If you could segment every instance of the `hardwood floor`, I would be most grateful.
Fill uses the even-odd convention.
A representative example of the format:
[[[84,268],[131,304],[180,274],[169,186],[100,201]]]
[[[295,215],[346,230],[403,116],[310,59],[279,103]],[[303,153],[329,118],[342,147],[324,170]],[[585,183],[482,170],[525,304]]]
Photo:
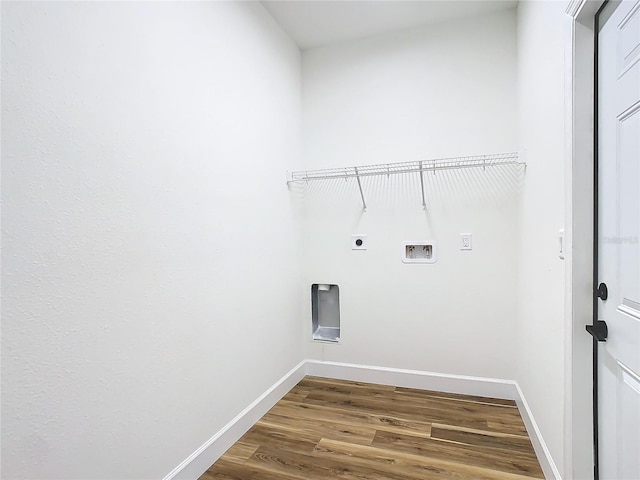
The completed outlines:
[[[414,480],[421,479],[519,479],[544,478],[518,410],[513,401],[443,393],[311,377],[306,377],[284,397],[207,471],[199,480],[257,480],[372,479]]]

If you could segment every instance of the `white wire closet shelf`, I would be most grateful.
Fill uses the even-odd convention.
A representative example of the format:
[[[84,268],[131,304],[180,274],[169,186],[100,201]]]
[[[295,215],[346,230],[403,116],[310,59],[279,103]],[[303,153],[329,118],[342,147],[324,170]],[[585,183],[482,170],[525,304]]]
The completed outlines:
[[[518,152],[504,153],[435,159],[361,166],[300,171],[287,172],[287,182],[306,182],[319,180],[356,178],[363,205],[363,209],[366,210],[366,204],[360,178],[363,177],[413,173],[420,173],[422,195],[422,205],[426,208],[423,173],[434,173],[445,170],[472,169],[476,168],[484,170],[489,167],[512,165],[526,166],[526,162],[520,161]]]

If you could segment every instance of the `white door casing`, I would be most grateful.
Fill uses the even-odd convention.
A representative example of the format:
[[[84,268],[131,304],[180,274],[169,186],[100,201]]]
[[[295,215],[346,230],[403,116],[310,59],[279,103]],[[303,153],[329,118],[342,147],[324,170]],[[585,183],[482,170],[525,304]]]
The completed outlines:
[[[608,286],[608,300],[598,302],[598,317],[608,325],[608,339],[599,344],[599,361],[598,370],[600,478],[610,480],[640,480],[640,0],[626,1],[610,2],[600,16],[600,28],[598,37],[598,278]]]

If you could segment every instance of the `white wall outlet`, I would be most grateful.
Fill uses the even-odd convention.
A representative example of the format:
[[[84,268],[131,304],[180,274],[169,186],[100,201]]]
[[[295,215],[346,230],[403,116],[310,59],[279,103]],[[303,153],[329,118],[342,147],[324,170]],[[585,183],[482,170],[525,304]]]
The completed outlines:
[[[463,250],[472,250],[472,234],[470,233],[461,233],[460,236],[460,249]]]
[[[354,234],[353,236],[352,234],[351,246],[352,250],[367,250],[368,246],[367,237],[367,235],[363,234]]]

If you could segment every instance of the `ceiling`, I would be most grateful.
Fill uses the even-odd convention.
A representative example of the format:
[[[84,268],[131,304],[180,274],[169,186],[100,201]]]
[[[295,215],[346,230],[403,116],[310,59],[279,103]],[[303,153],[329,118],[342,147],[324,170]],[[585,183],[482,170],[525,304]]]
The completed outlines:
[[[513,8],[517,5],[517,0],[494,0],[490,1],[478,0],[417,0],[412,1],[400,0],[364,0],[331,1],[313,0],[309,1],[297,0],[264,0],[263,4],[281,26],[298,45],[303,50],[333,43],[367,37],[441,22],[457,18]]]

